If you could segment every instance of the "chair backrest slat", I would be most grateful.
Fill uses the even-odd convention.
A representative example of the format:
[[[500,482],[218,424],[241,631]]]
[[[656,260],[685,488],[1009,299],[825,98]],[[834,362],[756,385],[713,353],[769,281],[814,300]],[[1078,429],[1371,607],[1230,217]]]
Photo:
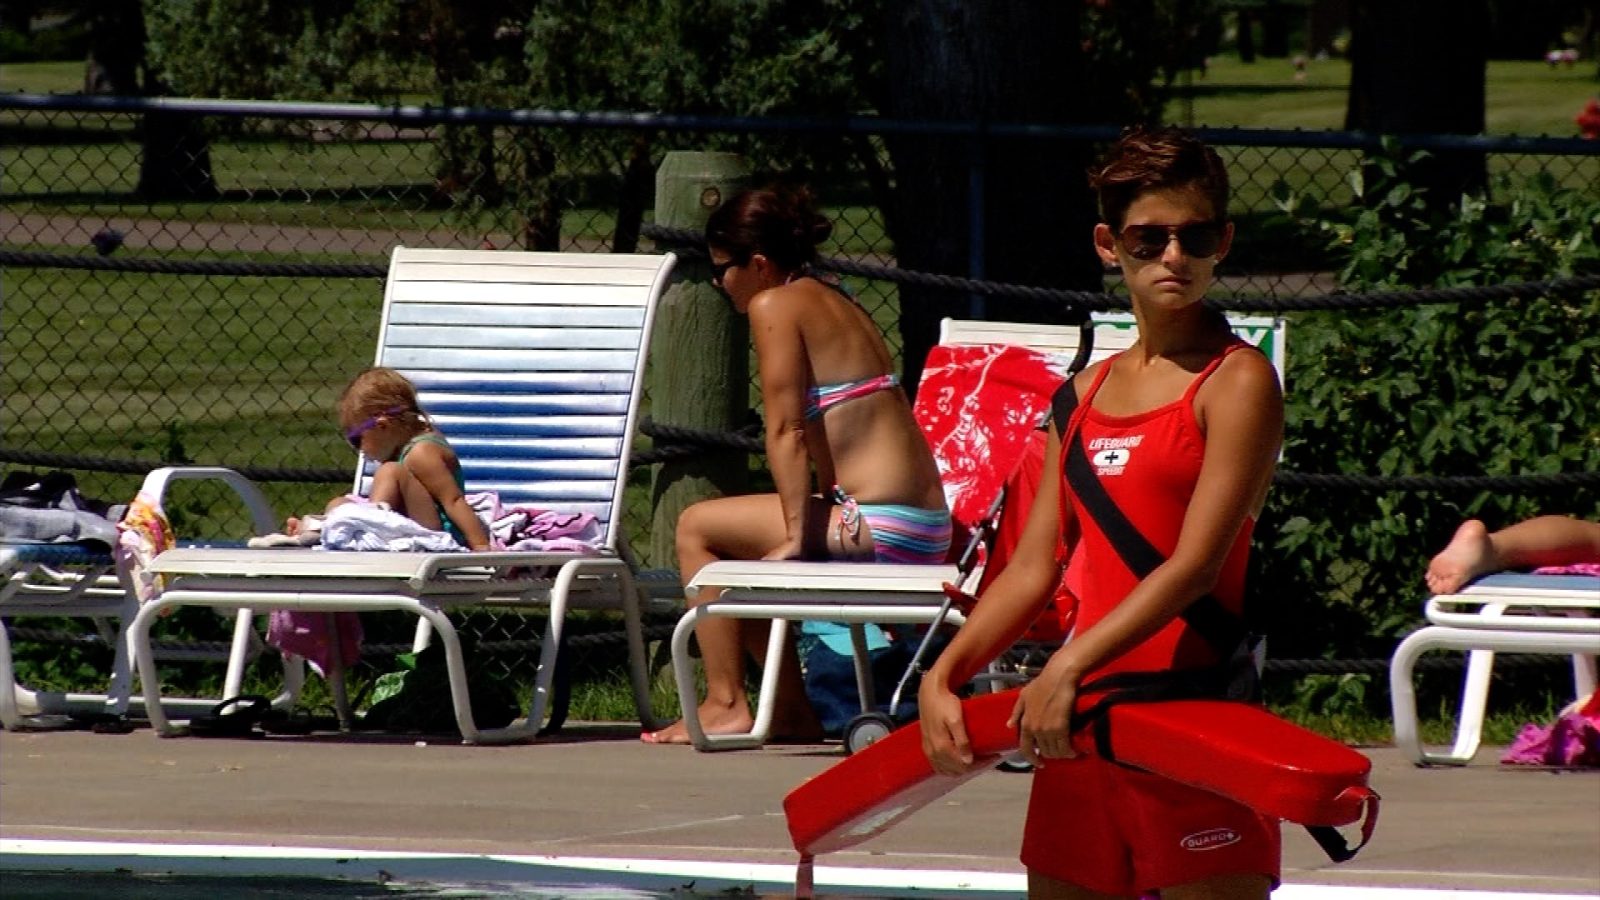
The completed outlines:
[[[1077,352],[1080,336],[1079,326],[1007,322],[993,322],[947,318],[941,321],[940,343],[956,345],[1011,344],[1027,347],[1041,352],[1070,357]],[[1228,316],[1228,323],[1238,336],[1261,349],[1273,363],[1281,383],[1285,375],[1287,340],[1287,324],[1282,318],[1250,316]],[[1132,346],[1138,338],[1137,323],[1130,313],[1097,313],[1092,316],[1095,326],[1090,362],[1097,362]]]
[[[675,259],[670,255],[501,252],[399,248],[393,251],[375,364],[399,369],[418,386],[421,404],[449,439],[462,464],[468,492],[495,491],[504,503],[594,514],[603,524],[607,546],[614,549],[620,537],[620,509],[631,439],[637,421],[642,375],[657,301],[664,290]],[[373,467],[369,462],[357,471],[357,490],[368,488]]]

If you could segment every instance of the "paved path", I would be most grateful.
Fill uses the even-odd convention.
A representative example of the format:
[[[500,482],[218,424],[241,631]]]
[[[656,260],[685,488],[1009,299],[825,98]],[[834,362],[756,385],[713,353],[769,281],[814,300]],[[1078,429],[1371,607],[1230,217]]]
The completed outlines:
[[[499,232],[480,234],[444,227],[420,229],[314,227],[266,222],[227,222],[196,220],[141,218],[122,214],[80,217],[0,212],[0,243],[53,246],[80,249],[90,247],[93,235],[103,228],[114,229],[125,235],[121,253],[149,256],[151,250],[166,250],[298,254],[319,258],[324,254],[354,254],[382,262],[396,246],[476,248],[483,246],[514,248],[518,240],[514,235]],[[1314,297],[1332,293],[1338,286],[1332,272],[1264,272],[1218,278],[1222,296],[1268,294],[1281,297]],[[566,249],[587,252],[603,252],[603,242],[593,238],[568,239]],[[893,257],[873,255],[859,261],[893,267]],[[1115,270],[1107,270],[1106,290],[1116,290],[1121,278]],[[652,242],[645,240],[641,252],[650,252]]]
[[[69,732],[0,734],[0,839],[228,844],[485,854],[539,854],[791,864],[793,860],[780,804],[788,789],[840,758],[837,746],[776,747],[722,754],[642,745],[627,726],[578,726],[561,738],[530,746],[492,748],[378,737],[271,737],[257,740],[159,739],[146,729],[122,736]],[[1423,887],[1600,895],[1600,773],[1512,770],[1496,765],[1491,747],[1469,768],[1416,770],[1389,747],[1366,751],[1375,763],[1372,784],[1384,797],[1376,839],[1353,862],[1333,866],[1299,827],[1285,827],[1285,882],[1293,885]],[[822,861],[837,866],[1013,873],[1029,777],[996,772],[974,780],[887,835]]]

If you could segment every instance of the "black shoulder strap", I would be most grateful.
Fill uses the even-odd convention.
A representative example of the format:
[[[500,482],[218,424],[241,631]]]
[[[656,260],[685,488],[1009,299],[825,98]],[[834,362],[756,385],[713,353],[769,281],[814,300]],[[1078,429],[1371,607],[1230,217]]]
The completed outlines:
[[[1125,563],[1137,578],[1143,579],[1166,561],[1166,557],[1145,538],[1112,500],[1095,474],[1081,442],[1072,435],[1063,435],[1064,468],[1067,483]],[[1226,660],[1246,637],[1245,623],[1208,592],[1183,610],[1181,617],[1216,649],[1219,655]]]
[[[1065,440],[1065,433],[1069,423],[1078,406],[1078,399],[1073,377],[1069,377],[1059,386],[1052,396],[1051,401],[1051,420],[1059,437]]]

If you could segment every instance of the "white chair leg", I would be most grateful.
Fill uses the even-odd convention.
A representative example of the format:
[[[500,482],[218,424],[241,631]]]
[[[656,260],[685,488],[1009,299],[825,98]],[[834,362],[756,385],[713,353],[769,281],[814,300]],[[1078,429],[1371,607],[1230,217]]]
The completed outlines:
[[[771,737],[772,722],[775,717],[778,690],[787,647],[789,621],[782,619],[773,619],[770,623],[766,653],[762,665],[762,675],[754,724],[748,737],[754,741],[753,746],[761,746]],[[708,736],[708,740],[715,742],[719,736]]]
[[[1413,678],[1414,663],[1426,647],[1428,628],[1423,628],[1405,638],[1393,653],[1390,664],[1390,690],[1395,744],[1414,765],[1424,765],[1418,726]]]
[[[326,613],[328,632],[333,649],[333,653],[327,674],[327,679],[332,696],[338,725],[341,731],[351,731],[354,721],[348,694],[343,655],[343,643],[338,620],[339,613]]]
[[[673,671],[679,694],[682,720],[693,746],[700,751],[747,749],[762,746],[768,736],[776,699],[776,692],[788,631],[788,621],[780,619],[772,621],[754,725],[751,732],[743,734],[707,735],[698,717],[698,689],[693,661],[689,652],[689,642],[694,633],[696,623],[708,614],[711,604],[690,607],[680,619],[674,630],[671,643]]]
[[[1597,687],[1597,657],[1579,654],[1575,654],[1572,658],[1572,665],[1574,676],[1575,699],[1581,699],[1587,697],[1595,692]]]
[[[15,730],[20,723],[20,713],[17,702],[17,690],[8,635],[4,623],[0,621],[0,726],[8,730]]]
[[[454,628],[443,613],[432,610],[423,610],[420,614],[431,619],[445,650],[447,672],[455,718],[464,743],[472,744],[480,742],[480,734],[473,718],[470,703],[470,692],[467,680],[464,659],[459,640]]]
[[[127,639],[145,702],[145,713],[154,731],[164,738],[183,733],[166,716],[161,703],[159,676],[150,640],[150,627],[169,605],[166,597],[161,597],[144,604],[127,629]]]
[[[432,627],[427,619],[419,617],[414,634],[411,653],[420,653],[428,647],[431,641]]]
[[[1493,651],[1473,650],[1468,653],[1467,671],[1463,683],[1456,734],[1451,753],[1452,758],[1468,761],[1475,755],[1480,745],[1495,655]]]
[[[546,630],[541,642],[539,662],[527,718],[527,727],[536,732],[541,727],[552,700],[557,659],[564,630],[564,620],[570,589],[580,567],[570,562],[562,566],[552,586]]]
[[[871,659],[865,631],[865,624],[853,623],[849,625],[852,642],[853,662],[861,710],[863,714],[870,712],[876,707],[875,681],[871,667]]]
[[[663,724],[654,717],[649,672],[649,658],[643,635],[642,604],[638,586],[632,576],[628,564],[618,567],[618,579],[624,618],[624,626],[628,648],[630,681],[642,729],[648,731],[658,730]]]
[[[1416,659],[1425,651],[1435,648],[1487,653],[1489,649],[1505,652],[1600,656],[1600,635],[1563,632],[1533,632],[1429,626],[1410,634],[1397,648],[1390,664],[1390,682],[1396,745],[1416,764],[1466,765],[1472,757],[1463,753],[1463,742],[1469,742],[1475,751],[1482,724],[1482,711],[1463,710],[1463,730],[1458,736],[1455,749],[1448,753],[1433,753],[1423,750],[1417,731],[1417,720],[1412,675]],[[1479,687],[1472,683],[1475,672],[1469,662],[1468,684],[1464,694]],[[1485,682],[1489,676],[1487,663],[1482,663],[1478,670]],[[1486,682],[1481,691],[1486,694]]]
[[[236,613],[223,691],[224,699],[235,697],[242,693],[244,672],[249,656],[251,630],[253,626],[253,615],[250,609],[241,609]]]
[[[116,626],[111,632],[113,651],[112,673],[107,688],[106,706],[108,712],[118,716],[127,716],[131,702],[132,684],[132,663],[126,633],[132,618],[138,612],[138,601],[131,592],[126,594],[122,607],[122,615],[118,618]],[[102,623],[97,619],[97,626]]]

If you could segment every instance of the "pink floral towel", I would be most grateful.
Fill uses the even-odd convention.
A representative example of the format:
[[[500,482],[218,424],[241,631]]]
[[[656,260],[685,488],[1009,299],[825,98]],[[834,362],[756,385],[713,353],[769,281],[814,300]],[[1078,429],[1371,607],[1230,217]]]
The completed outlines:
[[[1553,575],[1587,575],[1600,577],[1600,563],[1577,563],[1572,565],[1543,567],[1534,570],[1532,574]]]

